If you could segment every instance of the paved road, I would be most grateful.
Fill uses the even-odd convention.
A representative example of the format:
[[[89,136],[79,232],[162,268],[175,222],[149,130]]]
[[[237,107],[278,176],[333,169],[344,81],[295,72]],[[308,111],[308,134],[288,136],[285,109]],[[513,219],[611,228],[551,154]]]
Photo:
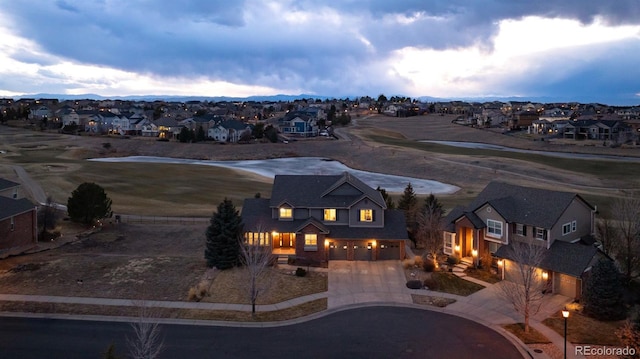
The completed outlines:
[[[162,333],[165,339],[165,348],[161,358],[302,358],[506,358],[510,359],[522,357],[519,351],[507,340],[499,334],[475,322],[442,313],[411,308],[393,307],[367,307],[338,312],[309,322],[286,326],[263,328],[249,328],[173,325],[162,325]],[[124,323],[2,317],[0,321],[0,357],[13,358],[80,358],[99,357],[112,341],[119,355],[126,354],[126,338],[131,332],[130,326]]]

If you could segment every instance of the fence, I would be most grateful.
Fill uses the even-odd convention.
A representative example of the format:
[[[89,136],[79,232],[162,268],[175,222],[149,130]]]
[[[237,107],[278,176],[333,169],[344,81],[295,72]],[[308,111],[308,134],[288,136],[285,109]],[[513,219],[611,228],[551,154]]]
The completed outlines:
[[[209,222],[211,218],[203,217],[182,217],[160,216],[147,216],[135,215],[115,214],[114,217],[114,223],[137,223],[160,224],[186,224],[184,225],[193,224],[204,224]]]

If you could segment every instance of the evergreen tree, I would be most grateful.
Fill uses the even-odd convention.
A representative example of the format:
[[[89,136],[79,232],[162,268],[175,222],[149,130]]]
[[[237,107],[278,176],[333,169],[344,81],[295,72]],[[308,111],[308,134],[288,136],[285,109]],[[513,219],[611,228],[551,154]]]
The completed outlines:
[[[239,244],[239,240],[242,234],[242,222],[239,213],[230,199],[225,198],[218,206],[210,221],[210,225],[206,231],[206,241],[205,258],[209,267],[215,267],[219,269],[228,269],[236,266],[239,262],[240,251]]]
[[[393,200],[390,195],[386,192],[386,190],[381,188],[379,185],[376,189],[376,190],[380,192],[383,198],[388,209],[393,209],[395,208],[395,204]]]
[[[398,202],[398,209],[404,210],[405,216],[407,229],[409,237],[415,245],[416,243],[416,234],[418,227],[417,218],[418,206],[418,202],[417,197],[410,182],[406,187],[401,197]]]
[[[71,197],[68,198],[67,209],[69,216],[72,221],[79,222],[85,224],[91,224],[96,220],[102,218],[110,217],[112,213],[111,208],[112,201],[111,201],[102,187],[94,183],[85,182],[79,185],[77,189],[73,191]]]
[[[584,313],[596,319],[609,321],[623,319],[626,314],[626,310],[623,300],[623,285],[621,275],[613,261],[606,259],[601,259],[593,267],[589,276],[585,281],[584,306]]]
[[[191,142],[191,132],[188,128],[184,127],[182,127],[178,137],[180,142],[183,143]]]
[[[196,136],[196,141],[199,142],[205,141],[206,137],[205,131],[204,130],[202,126],[198,126]]]

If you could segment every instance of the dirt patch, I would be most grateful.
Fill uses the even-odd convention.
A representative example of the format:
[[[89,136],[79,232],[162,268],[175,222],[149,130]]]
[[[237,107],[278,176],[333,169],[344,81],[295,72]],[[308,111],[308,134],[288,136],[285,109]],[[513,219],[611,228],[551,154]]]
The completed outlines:
[[[414,304],[422,305],[426,305],[440,307],[445,307],[450,304],[457,302],[455,299],[432,296],[412,294],[412,300]]]
[[[167,300],[185,300],[190,286],[195,284],[206,270],[203,254],[205,243],[204,231],[207,225],[138,225],[122,224],[115,226],[107,226],[100,232],[92,235],[85,239],[49,251],[11,258],[0,261],[0,292],[10,294],[21,294]]]

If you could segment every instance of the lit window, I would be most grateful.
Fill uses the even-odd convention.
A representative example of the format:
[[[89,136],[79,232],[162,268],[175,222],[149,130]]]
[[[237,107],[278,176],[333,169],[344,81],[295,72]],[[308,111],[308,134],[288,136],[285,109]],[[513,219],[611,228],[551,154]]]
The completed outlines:
[[[305,234],[305,240],[304,249],[307,251],[317,251],[317,234]]]
[[[360,212],[360,221],[365,222],[372,222],[373,220],[373,210],[371,209],[361,209]]]
[[[292,208],[280,208],[279,212],[280,214],[280,218],[292,218]]]
[[[327,221],[336,221],[337,217],[336,216],[336,209],[324,209],[324,220]]]
[[[487,221],[487,227],[486,232],[487,230],[487,235],[494,237],[502,237],[502,226],[503,226],[502,222],[489,219]]]

